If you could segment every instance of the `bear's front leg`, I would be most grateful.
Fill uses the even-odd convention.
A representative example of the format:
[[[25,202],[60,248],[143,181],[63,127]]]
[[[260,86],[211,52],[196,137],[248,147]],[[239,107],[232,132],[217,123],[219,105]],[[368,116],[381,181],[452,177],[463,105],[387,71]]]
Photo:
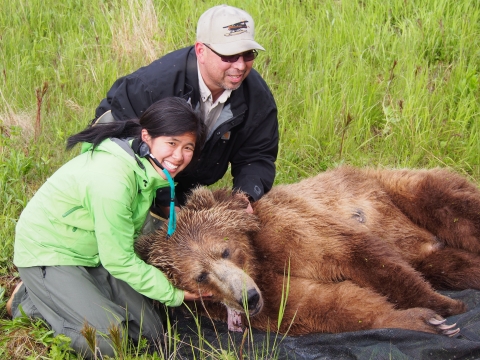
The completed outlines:
[[[439,334],[452,335],[459,331],[452,325],[446,325],[443,319],[432,310],[423,308],[396,310],[393,304],[389,303],[385,297],[368,288],[362,288],[350,281],[324,284],[314,280],[294,277],[287,278],[277,274],[276,277],[270,276],[270,282],[262,293],[265,300],[263,312],[249,319],[254,328],[293,335],[299,335],[318,332],[327,333],[334,333],[363,330],[377,328],[400,328]],[[279,315],[282,317],[280,327],[277,327]],[[282,307],[281,298],[286,300],[286,306]]]

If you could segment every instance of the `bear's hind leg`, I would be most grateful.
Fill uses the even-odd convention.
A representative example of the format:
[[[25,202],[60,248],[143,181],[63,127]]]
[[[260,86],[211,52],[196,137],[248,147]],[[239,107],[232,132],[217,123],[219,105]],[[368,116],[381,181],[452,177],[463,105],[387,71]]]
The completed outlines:
[[[357,235],[357,241],[352,249],[351,262],[343,267],[346,277],[361,286],[372,288],[378,293],[387,297],[389,301],[401,309],[416,308],[428,308],[443,316],[449,316],[459,314],[467,311],[464,303],[458,300],[452,299],[435,291],[429,283],[408,263],[397,253],[381,240],[371,237],[362,238]]]
[[[463,250],[448,248],[442,248],[431,253],[424,258],[413,264],[416,270],[422,273],[426,280],[431,283],[434,288],[441,290],[453,290],[476,289],[480,290],[480,256],[475,254],[470,253]]]
[[[466,250],[480,254],[480,189],[460,175],[444,169],[434,169],[430,170],[404,170],[378,171],[375,175],[396,206],[417,225],[426,229],[439,238],[445,245]]]

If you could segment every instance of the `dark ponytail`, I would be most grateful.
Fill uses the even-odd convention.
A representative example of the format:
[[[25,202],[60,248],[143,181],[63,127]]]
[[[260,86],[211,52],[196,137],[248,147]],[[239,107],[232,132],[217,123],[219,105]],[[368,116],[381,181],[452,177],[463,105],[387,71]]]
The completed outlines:
[[[139,137],[142,129],[138,119],[133,120],[123,121],[115,121],[107,123],[100,123],[86,129],[68,138],[66,148],[70,149],[78,143],[85,142],[92,143],[94,149],[104,140],[111,137],[118,138],[132,138]]]
[[[140,138],[142,128],[146,129],[149,135],[153,138],[161,136],[172,136],[181,135],[187,133],[193,133],[196,137],[196,141],[194,154],[194,158],[197,158],[205,141],[206,133],[206,129],[201,114],[197,111],[193,110],[190,104],[181,98],[175,97],[167,97],[152,104],[142,115],[139,120],[117,121],[99,124],[86,129],[68,138],[67,143],[67,149],[71,149],[76,144],[82,142],[87,142],[92,143],[94,148],[104,140],[111,137],[120,138]]]

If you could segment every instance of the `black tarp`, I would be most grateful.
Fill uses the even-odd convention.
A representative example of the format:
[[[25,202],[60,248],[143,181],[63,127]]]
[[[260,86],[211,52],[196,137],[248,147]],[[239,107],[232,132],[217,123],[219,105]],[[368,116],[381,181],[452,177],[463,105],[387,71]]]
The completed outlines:
[[[270,359],[360,359],[391,359],[395,360],[426,359],[480,359],[480,291],[472,290],[441,292],[453,298],[463,300],[467,305],[469,310],[465,313],[447,318],[447,324],[456,323],[461,330],[458,336],[451,338],[446,336],[406,330],[394,329],[383,329],[333,334],[312,334],[295,337],[270,334],[261,331],[253,330],[251,334],[247,332],[245,340],[242,333],[229,332],[225,323],[213,322],[206,318],[201,318],[201,332],[200,343],[196,324],[193,317],[177,316],[177,331],[185,345],[178,352],[185,358],[192,358],[196,356],[195,351],[201,351],[205,354],[212,354],[223,349],[226,358]]]

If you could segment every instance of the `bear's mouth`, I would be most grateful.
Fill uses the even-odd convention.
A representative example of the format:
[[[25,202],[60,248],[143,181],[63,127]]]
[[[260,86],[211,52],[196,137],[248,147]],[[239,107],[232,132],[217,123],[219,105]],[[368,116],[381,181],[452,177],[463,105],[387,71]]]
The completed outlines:
[[[263,307],[263,302],[262,300],[262,304],[261,304],[253,309],[254,310],[249,310],[249,314],[250,316],[254,316],[261,312],[261,311]]]
[[[243,292],[243,296],[239,299],[232,300],[233,302],[226,299],[222,302],[227,308],[244,314],[248,312],[249,316],[254,316],[261,312],[264,304],[262,295],[258,289],[255,287]]]

